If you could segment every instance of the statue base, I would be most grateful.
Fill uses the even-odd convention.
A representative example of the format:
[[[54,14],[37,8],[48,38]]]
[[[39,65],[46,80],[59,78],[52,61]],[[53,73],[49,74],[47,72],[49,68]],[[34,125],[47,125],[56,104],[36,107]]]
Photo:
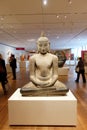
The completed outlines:
[[[67,95],[65,94],[69,91],[68,87],[67,89],[61,89],[63,88],[59,89],[53,88],[49,87],[51,88],[35,88],[37,89],[33,88],[21,88],[20,90],[20,94],[21,92],[22,96],[54,96],[63,95],[61,96],[65,95]]]
[[[71,126],[76,126],[77,122],[77,100],[74,96],[70,90],[69,91],[66,95],[67,96],[48,96],[50,97],[45,96],[41,97],[43,96],[26,97],[21,96],[20,91],[20,89],[17,89],[14,93],[8,100],[8,109],[9,125],[54,125],[58,126],[62,125]]]

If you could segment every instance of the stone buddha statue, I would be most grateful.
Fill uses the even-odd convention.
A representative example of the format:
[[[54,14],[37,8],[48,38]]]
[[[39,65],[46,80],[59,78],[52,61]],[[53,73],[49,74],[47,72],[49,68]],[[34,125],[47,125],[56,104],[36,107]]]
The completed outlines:
[[[43,35],[37,40],[37,45],[38,53],[33,55],[33,56],[30,57],[30,62],[29,66],[30,74],[30,82],[21,88],[20,93],[21,91],[22,96],[32,96],[30,95],[35,96],[33,95],[38,96],[44,95],[44,96],[48,95],[52,96],[50,95],[64,95],[70,90],[64,85],[66,84],[64,84],[58,80],[58,57],[55,55],[50,53],[50,43],[48,38]]]

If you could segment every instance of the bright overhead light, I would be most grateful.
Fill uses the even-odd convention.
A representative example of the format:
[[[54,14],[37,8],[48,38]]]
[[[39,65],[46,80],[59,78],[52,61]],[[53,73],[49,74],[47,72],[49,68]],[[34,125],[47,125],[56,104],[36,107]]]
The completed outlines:
[[[43,4],[46,5],[47,5],[47,0],[43,0]]]
[[[67,17],[68,16],[64,16],[65,20]]]
[[[59,18],[59,15],[57,15],[57,18]]]
[[[28,42],[34,42],[36,40],[34,39],[27,39]]]
[[[69,4],[72,4],[72,1],[70,0],[68,0]]]
[[[4,17],[1,17],[0,20],[3,21],[4,19]]]

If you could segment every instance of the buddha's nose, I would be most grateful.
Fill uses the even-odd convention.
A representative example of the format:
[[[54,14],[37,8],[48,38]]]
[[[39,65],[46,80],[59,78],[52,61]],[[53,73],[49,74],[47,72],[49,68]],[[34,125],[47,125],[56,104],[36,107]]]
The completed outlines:
[[[45,51],[44,47],[43,49],[42,47],[42,51]]]

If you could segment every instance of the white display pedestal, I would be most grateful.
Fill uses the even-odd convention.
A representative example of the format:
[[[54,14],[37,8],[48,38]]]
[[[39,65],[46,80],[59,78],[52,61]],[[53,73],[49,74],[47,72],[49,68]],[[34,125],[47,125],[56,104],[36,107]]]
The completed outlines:
[[[21,61],[20,60],[19,65],[20,70],[24,70],[29,69],[29,61]]]
[[[20,89],[17,89],[13,95],[8,99],[8,103],[9,121],[9,125],[67,125],[76,126],[77,118],[77,102],[76,98],[75,98],[70,90],[69,91],[66,96],[60,96],[40,97],[25,97],[21,96],[20,91]]]
[[[63,68],[58,68],[58,75],[68,75],[69,69],[69,67],[61,67]]]

